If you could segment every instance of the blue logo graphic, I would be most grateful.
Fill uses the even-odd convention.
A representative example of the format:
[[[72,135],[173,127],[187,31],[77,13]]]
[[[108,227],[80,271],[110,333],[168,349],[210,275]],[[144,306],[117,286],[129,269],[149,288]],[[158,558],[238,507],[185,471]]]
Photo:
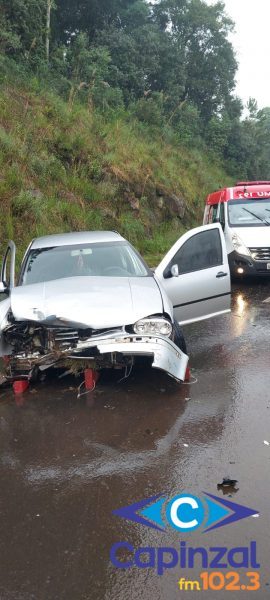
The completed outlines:
[[[125,507],[113,511],[113,514],[123,518],[159,531],[163,532],[170,527],[182,533],[193,531],[200,528],[204,529],[204,533],[236,522],[248,517],[259,515],[258,511],[215,496],[211,494],[204,492],[201,498],[188,493],[184,493],[170,498],[163,494],[157,495]]]

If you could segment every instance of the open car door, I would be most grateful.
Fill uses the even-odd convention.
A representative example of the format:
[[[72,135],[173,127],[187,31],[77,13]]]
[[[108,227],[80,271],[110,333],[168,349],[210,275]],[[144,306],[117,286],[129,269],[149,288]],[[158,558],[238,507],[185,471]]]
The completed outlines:
[[[181,324],[190,323],[230,312],[231,300],[231,281],[224,235],[220,224],[216,223],[211,225],[206,225],[189,231],[180,238],[169,251],[156,269],[155,273],[173,304],[175,318]]]
[[[8,245],[4,256],[0,274],[0,357],[10,355],[12,352],[12,347],[6,344],[3,339],[3,336],[1,335],[2,331],[7,324],[7,317],[10,307],[10,292],[15,284],[15,262],[16,248],[14,242],[10,241]]]
[[[15,265],[16,251],[16,247],[13,241],[9,241],[3,260],[1,268],[0,281],[0,292],[3,293],[10,291],[14,287],[15,283]]]

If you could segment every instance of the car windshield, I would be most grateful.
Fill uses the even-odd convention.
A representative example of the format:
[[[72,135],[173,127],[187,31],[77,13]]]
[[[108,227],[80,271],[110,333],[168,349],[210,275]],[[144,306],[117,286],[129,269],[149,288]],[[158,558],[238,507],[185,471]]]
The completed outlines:
[[[151,274],[136,251],[126,242],[106,242],[100,243],[44,248],[31,250],[28,256],[23,273],[21,281],[22,285],[26,285],[60,279],[74,277],[87,277],[91,276],[108,277],[145,277]]]
[[[263,200],[248,200],[246,201],[232,200],[228,202],[228,212],[229,224],[236,227],[245,226],[266,226],[270,225],[270,198]]]

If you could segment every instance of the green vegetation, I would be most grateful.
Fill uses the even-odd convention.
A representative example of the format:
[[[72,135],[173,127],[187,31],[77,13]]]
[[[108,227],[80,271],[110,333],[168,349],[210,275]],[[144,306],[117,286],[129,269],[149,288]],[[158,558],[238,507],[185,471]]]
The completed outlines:
[[[202,0],[160,0],[152,5],[143,0],[0,0],[0,192],[1,208],[0,231],[2,250],[8,238],[13,237],[18,244],[19,258],[32,237],[58,231],[115,228],[136,245],[150,263],[154,264],[187,227],[201,222],[204,199],[207,193],[238,178],[270,178],[270,149],[269,145],[270,109],[259,111],[254,100],[250,100],[246,119],[241,118],[243,107],[240,100],[233,95],[236,64],[234,53],[228,37],[233,25],[225,13],[221,1],[210,7]]]
[[[0,95],[0,159],[1,177],[0,182],[1,210],[0,231],[2,246],[10,236],[17,241],[20,255],[32,237],[60,231],[109,228],[118,230],[137,246],[146,257],[154,260],[165,251],[187,225],[194,223],[202,216],[202,201],[208,191],[227,179],[222,169],[198,151],[189,152],[175,142],[173,132],[167,131],[167,139],[162,136],[159,129],[140,123],[128,110],[106,115],[76,103],[71,110],[67,103],[50,91],[35,89],[36,81],[28,82],[28,88],[7,81],[2,84]]]

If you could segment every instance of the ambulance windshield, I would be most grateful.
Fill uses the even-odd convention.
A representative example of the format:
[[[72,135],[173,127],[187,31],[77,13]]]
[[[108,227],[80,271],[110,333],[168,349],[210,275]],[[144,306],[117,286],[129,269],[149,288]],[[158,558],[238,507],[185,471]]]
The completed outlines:
[[[232,200],[228,202],[228,218],[230,226],[237,227],[241,227],[270,226],[270,198],[263,200]]]

